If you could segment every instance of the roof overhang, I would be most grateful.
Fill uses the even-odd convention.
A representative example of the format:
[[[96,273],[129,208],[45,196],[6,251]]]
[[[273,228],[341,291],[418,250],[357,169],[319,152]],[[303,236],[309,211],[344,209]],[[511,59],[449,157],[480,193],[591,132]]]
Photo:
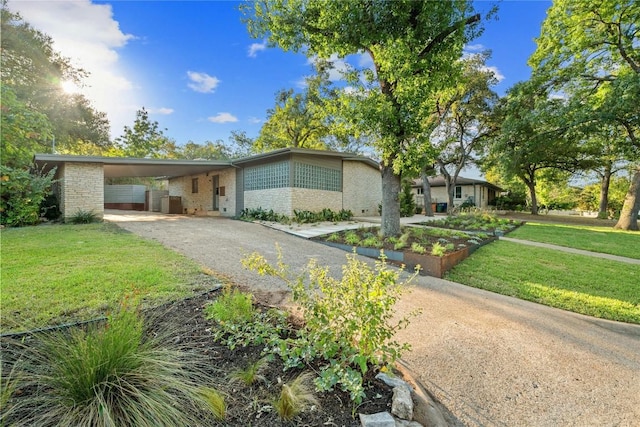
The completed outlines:
[[[131,177],[175,177],[193,175],[227,169],[234,166],[227,160],[183,160],[149,159],[91,156],[71,156],[48,154],[36,154],[33,160],[37,168],[46,172],[65,163],[95,163],[103,165],[105,178]]]

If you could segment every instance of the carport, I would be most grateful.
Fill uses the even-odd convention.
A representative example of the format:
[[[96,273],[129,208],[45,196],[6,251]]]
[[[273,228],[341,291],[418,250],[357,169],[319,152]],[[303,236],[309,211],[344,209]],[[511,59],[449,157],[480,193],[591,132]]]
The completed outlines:
[[[127,158],[115,157],[63,155],[49,154],[35,154],[34,163],[37,169],[46,172],[56,168],[55,177],[57,181],[55,187],[63,217],[69,218],[79,211],[92,211],[101,218],[104,214],[104,178],[136,177],[171,178],[224,170],[232,167],[231,162],[226,160],[180,160]]]

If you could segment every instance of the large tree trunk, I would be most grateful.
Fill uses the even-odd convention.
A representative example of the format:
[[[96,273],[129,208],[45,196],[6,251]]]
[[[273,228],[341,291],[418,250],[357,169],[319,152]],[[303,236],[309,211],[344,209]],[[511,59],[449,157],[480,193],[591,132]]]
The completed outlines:
[[[640,209],[640,166],[638,166],[635,171],[630,187],[627,193],[619,219],[614,228],[617,229],[639,231],[638,222],[638,212]]]
[[[433,207],[432,209],[431,189],[430,185],[426,171],[423,170],[421,175],[423,192],[424,203],[425,215],[430,217],[434,216]]]
[[[400,210],[399,195],[401,188],[401,177],[395,174],[392,166],[386,166],[381,166],[382,178],[382,207],[381,230],[384,237],[398,236],[401,234],[400,225]]]
[[[535,188],[535,182],[527,180],[525,182],[528,188],[530,193],[531,203],[531,214],[534,215],[538,215],[538,209],[537,196]]]
[[[612,172],[610,163],[605,168],[604,172],[602,176],[600,190],[600,196],[598,217],[599,218],[607,219],[608,215],[608,193],[610,184],[610,180]]]

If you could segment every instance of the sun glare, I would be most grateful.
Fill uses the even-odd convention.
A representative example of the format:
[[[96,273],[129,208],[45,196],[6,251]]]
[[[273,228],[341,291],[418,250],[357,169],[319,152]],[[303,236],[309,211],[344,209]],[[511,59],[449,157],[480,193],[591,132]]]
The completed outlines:
[[[65,81],[60,82],[60,85],[63,91],[68,94],[74,94],[79,92],[80,88],[72,81],[67,80]]]

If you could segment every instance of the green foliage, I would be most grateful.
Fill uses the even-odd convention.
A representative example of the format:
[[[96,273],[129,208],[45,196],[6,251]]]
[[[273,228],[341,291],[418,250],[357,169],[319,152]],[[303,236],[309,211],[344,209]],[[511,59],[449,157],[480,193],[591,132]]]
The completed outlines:
[[[55,220],[59,218],[61,214],[59,207],[59,203],[58,198],[55,193],[48,193],[45,197],[40,206],[40,211],[42,216],[48,220]]]
[[[311,383],[312,374],[308,373],[302,373],[289,383],[282,384],[282,388],[278,398],[273,401],[272,404],[278,415],[282,420],[290,421],[296,416],[310,406],[319,404],[313,392]]]
[[[92,210],[89,211],[81,209],[78,209],[67,221],[73,224],[90,224],[99,221],[98,215]]]
[[[317,359],[324,360],[325,364],[320,370],[320,377],[316,379],[316,386],[320,391],[329,390],[338,385],[344,390],[349,392],[352,400],[359,404],[364,397],[362,382],[364,374],[372,367],[379,367],[395,361],[408,346],[392,339],[396,331],[407,326],[409,317],[394,320],[394,306],[400,295],[402,284],[398,284],[399,272],[387,268],[384,259],[376,263],[375,270],[352,255],[347,255],[347,264],[343,266],[343,277],[339,280],[330,276],[327,268],[321,267],[313,260],[307,265],[308,283],[303,276],[292,277],[281,260],[274,267],[262,256],[254,252],[243,260],[243,265],[261,274],[267,274],[282,278],[292,291],[293,302],[300,307],[304,323],[293,338],[281,340],[275,349],[283,359],[286,367],[297,367]]]
[[[263,357],[253,362],[248,364],[244,369],[240,368],[229,375],[232,381],[240,382],[245,385],[250,386],[259,381],[267,381],[263,373],[269,365],[269,357]]]
[[[73,328],[67,331],[56,331],[40,336],[24,355],[25,361],[21,366],[26,380],[19,385],[38,390],[21,409],[21,422],[30,425],[58,425],[62,426],[97,425],[111,426],[120,425],[152,426],[163,425],[195,425],[198,408],[207,407],[197,382],[202,379],[194,368],[199,363],[188,354],[168,348],[159,341],[145,335],[143,322],[136,312],[125,306],[110,318],[106,325],[89,326],[87,330]],[[19,420],[6,420],[10,424]]]
[[[415,201],[414,196],[411,189],[410,181],[405,181],[402,186],[402,191],[399,196],[400,202],[400,213],[402,217],[409,217],[413,216],[416,212],[416,205]]]
[[[417,242],[413,242],[411,245],[411,250],[416,253],[420,254],[424,254],[426,253],[426,249],[424,246]],[[433,251],[432,249],[432,253],[433,255]],[[434,247],[435,249],[435,244]]]
[[[253,209],[246,208],[241,211],[240,216],[241,219],[251,221],[255,220],[277,222],[286,224],[290,223],[290,219],[286,215],[275,213],[272,208],[268,211],[260,207]]]
[[[132,128],[125,126],[123,135],[115,139],[117,144],[114,154],[126,157],[143,158],[147,157],[156,158],[168,158],[175,150],[175,142],[166,137],[156,121],[151,121],[145,108],[136,111],[136,118]]]
[[[223,343],[232,350],[239,346],[260,345],[279,341],[281,335],[287,328],[285,312],[275,309],[264,311],[257,310],[252,303],[253,299],[252,295],[235,289],[226,288],[220,297],[205,308],[204,312],[206,317],[218,322],[218,328],[213,332],[214,340]]]
[[[325,208],[321,211],[317,212],[313,212],[305,210],[294,210],[293,222],[299,223],[301,224],[308,223],[325,222],[323,221],[331,222],[348,221],[353,218],[353,213],[349,210],[342,209],[338,212],[335,212],[328,208]]]
[[[429,226],[450,228],[460,230],[481,231],[509,231],[514,229],[522,223],[520,222],[504,218],[500,218],[493,214],[486,212],[464,212],[457,215],[444,218],[429,222]]]
[[[360,237],[357,232],[353,230],[350,230],[345,233],[344,238],[345,242],[350,245],[359,245],[360,243]]]
[[[56,171],[52,170],[45,174],[38,171],[31,173],[23,169],[16,169],[0,165],[0,224],[6,225],[12,227],[16,227],[39,224],[41,212],[41,205],[54,182],[53,177]]]
[[[61,85],[65,80],[81,84],[86,72],[73,66],[70,60],[54,50],[54,42],[51,37],[35,29],[19,15],[10,11],[7,1],[0,3],[1,17],[1,62],[0,71],[2,82],[2,115],[0,164],[13,167],[23,167],[29,164],[34,153],[51,153],[52,143],[55,137],[56,151],[63,153],[97,154],[111,145],[109,138],[109,123],[104,113],[97,112],[83,95],[65,93]]]
[[[442,257],[446,252],[446,247],[441,244],[440,242],[435,242],[431,249],[431,255]]]

